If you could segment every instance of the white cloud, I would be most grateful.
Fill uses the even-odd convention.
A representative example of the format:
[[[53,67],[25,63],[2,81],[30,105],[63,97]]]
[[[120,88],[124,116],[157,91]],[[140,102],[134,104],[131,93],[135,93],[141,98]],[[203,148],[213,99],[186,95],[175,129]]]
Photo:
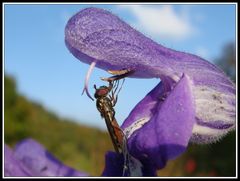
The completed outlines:
[[[152,6],[140,5],[119,5],[119,7],[123,9],[128,10],[135,16],[136,20],[133,24],[137,29],[142,30],[146,33],[151,36],[158,36],[163,38],[174,39],[184,39],[192,35],[195,31],[189,20],[190,18],[188,11],[184,9],[179,13],[176,12],[171,5],[164,5],[160,6],[157,8]]]

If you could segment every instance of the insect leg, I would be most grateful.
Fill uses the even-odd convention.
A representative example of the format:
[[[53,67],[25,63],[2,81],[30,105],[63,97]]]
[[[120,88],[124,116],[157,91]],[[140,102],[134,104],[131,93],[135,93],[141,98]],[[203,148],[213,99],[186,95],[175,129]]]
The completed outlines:
[[[117,94],[115,97],[115,94],[118,88],[119,84],[119,80],[117,80],[113,82],[117,82],[115,84],[115,88],[112,90],[111,95],[111,100],[114,108],[114,106],[115,106],[117,102],[117,97],[118,99]]]
[[[125,79],[123,79],[122,83],[119,89],[118,90],[117,94],[116,91],[117,91],[117,88],[116,90],[115,93],[114,92],[115,96],[114,96],[114,101],[115,101],[113,105],[115,105],[118,99],[118,94],[119,94],[119,92],[121,91],[122,88],[125,81]],[[116,94],[115,94],[116,93]]]
[[[115,88],[114,86],[113,93],[115,94],[118,88],[119,84],[119,80],[115,80],[114,82],[115,84]]]

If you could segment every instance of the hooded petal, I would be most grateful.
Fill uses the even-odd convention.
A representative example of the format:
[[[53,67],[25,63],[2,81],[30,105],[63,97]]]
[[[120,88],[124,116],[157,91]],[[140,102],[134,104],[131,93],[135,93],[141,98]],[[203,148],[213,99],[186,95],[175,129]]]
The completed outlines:
[[[59,161],[41,145],[35,141],[31,139],[26,139],[21,142],[16,146],[14,154],[14,157],[22,162],[31,172],[35,176],[56,176],[75,177],[88,176],[86,173],[80,172],[65,165]]]
[[[140,122],[144,123],[150,120],[153,115],[156,114],[157,110],[156,109],[157,105],[162,103],[164,100],[165,95],[166,97],[166,92],[165,90],[162,82],[160,82],[156,87],[143,98],[135,107],[125,121],[124,121],[122,126],[120,126],[124,129],[129,126],[135,124],[140,121]],[[137,125],[135,125],[135,129],[137,129]]]
[[[130,154],[139,160],[144,164],[147,163],[151,163],[153,167],[158,169],[164,167],[167,160],[172,159],[184,152],[192,135],[192,131],[195,119],[194,99],[191,88],[191,82],[188,76],[184,75],[168,95],[163,102],[158,100],[162,100],[162,88],[161,83],[148,94],[133,110],[125,122],[124,131],[128,140],[128,149]],[[143,114],[140,109],[140,107],[144,107]],[[159,97],[156,95],[160,93]]]
[[[6,145],[4,145],[4,176],[9,177],[24,177],[33,176],[30,170],[26,167],[18,160],[15,158],[13,153],[11,149]]]
[[[97,62],[96,66],[105,70],[113,70],[115,69],[120,70],[126,68],[130,68],[136,70],[132,77],[153,77],[157,72],[158,76],[160,72],[156,69],[150,76],[151,71],[149,63],[156,61],[160,58],[156,56],[161,56],[161,52],[158,52],[158,45],[150,39],[145,37],[145,36],[131,27],[116,16],[105,10],[97,8],[86,8],[76,14],[70,18],[65,28],[65,42],[67,47],[74,56],[84,62],[90,64],[95,61]],[[158,67],[163,67],[162,71],[168,72],[168,66],[165,66],[165,61],[167,64],[167,61],[163,59],[163,61],[158,63]]]
[[[165,47],[153,41],[131,27],[116,16],[106,10],[95,8],[87,8],[74,15],[68,22],[65,29],[65,44],[73,55],[85,63],[91,64],[92,62],[96,62],[96,66],[105,70],[112,70],[131,69],[135,71],[129,77],[144,78],[159,78],[163,81],[164,88],[169,87],[171,88],[175,83],[179,81],[182,75],[186,74],[192,82],[192,89],[195,103],[196,119],[192,134],[191,141],[198,143],[208,143],[216,141],[227,133],[235,128],[236,114],[235,106],[236,104],[235,98],[236,90],[234,85],[230,79],[219,68],[205,60],[197,56],[183,52],[176,51]]]

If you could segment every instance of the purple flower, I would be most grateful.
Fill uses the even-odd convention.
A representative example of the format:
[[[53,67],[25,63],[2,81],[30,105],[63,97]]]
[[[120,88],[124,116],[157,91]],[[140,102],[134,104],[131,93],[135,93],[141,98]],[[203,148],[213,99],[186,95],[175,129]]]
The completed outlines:
[[[5,176],[12,176],[10,177],[23,176],[25,177],[30,176],[35,176],[40,177],[44,176],[48,176],[77,177],[88,176],[88,174],[81,172],[75,170],[65,165],[59,161],[51,154],[41,145],[35,141],[31,139],[25,139],[16,145],[16,146],[13,152],[6,144],[4,150],[5,154],[4,165],[4,170]]]
[[[6,145],[4,147],[4,174],[6,177],[13,176],[21,177],[22,176],[32,176],[32,174],[30,170],[20,161],[16,159],[12,150]]]
[[[87,8],[74,15],[67,23],[65,31],[65,42],[67,47],[74,56],[83,62],[91,65],[87,75],[84,89],[90,97],[87,87],[88,82],[92,69],[96,66],[105,70],[114,70],[129,69],[135,72],[128,77],[137,78],[160,78],[161,82],[136,105],[121,127],[125,133],[126,143],[125,155],[120,158],[115,154],[107,154],[106,159],[107,165],[103,174],[109,175],[121,173],[114,169],[123,170],[126,166],[130,175],[147,175],[145,169],[154,176],[155,170],[162,168],[168,160],[176,157],[182,153],[186,148],[189,142],[200,143],[210,143],[215,142],[235,128],[235,119],[236,115],[235,106],[235,86],[229,78],[216,66],[197,56],[191,54],[180,52],[163,47],[145,36],[131,27],[116,16],[109,12],[98,8]],[[118,163],[124,164],[118,167],[109,160],[114,160]],[[111,168],[107,167],[111,164]]]

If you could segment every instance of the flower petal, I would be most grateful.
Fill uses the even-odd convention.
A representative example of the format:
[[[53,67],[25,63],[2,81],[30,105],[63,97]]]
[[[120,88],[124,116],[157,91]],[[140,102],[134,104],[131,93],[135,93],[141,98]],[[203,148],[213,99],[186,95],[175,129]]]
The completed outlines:
[[[84,62],[90,64],[95,61],[98,62],[96,66],[105,70],[119,70],[127,68],[131,70],[138,70],[131,75],[133,77],[143,77],[148,78],[155,74],[150,75],[149,62],[153,58],[150,56],[157,56],[157,44],[129,26],[129,25],[122,21],[116,16],[105,10],[97,8],[86,8],[81,11],[70,18],[65,28],[65,43],[67,47],[74,56]],[[149,46],[154,46],[153,49],[149,49]],[[163,71],[169,68],[164,67]],[[158,64],[158,66],[164,66],[162,65]]]
[[[138,122],[135,120],[138,120],[143,123],[150,120],[153,115],[156,114],[156,109],[157,105],[162,103],[164,101],[165,91],[162,81],[157,86],[144,97],[144,99],[139,102],[131,112],[121,127],[124,129],[129,126],[135,122]],[[137,129],[136,127],[133,129]]]
[[[12,150],[6,145],[4,145],[4,176],[9,177],[25,177],[32,176],[32,174],[29,169],[24,166],[20,161],[15,158]]]
[[[187,146],[192,133],[193,126],[195,122],[195,118],[194,99],[191,88],[191,82],[188,76],[184,75],[169,94],[163,102],[157,100],[162,98],[157,96],[157,93],[161,93],[162,88],[161,83],[152,91],[136,106],[129,116],[130,120],[135,120],[132,124],[125,127],[124,131],[128,139],[128,148],[131,155],[138,159],[143,163],[152,163],[155,168],[161,168],[165,166],[167,160],[175,158],[183,152]],[[139,108],[143,106],[144,108],[143,112],[148,114],[148,120],[143,123],[138,120],[145,119],[145,115],[140,112]]]
[[[123,155],[115,153],[116,152],[107,152],[105,156],[105,166],[104,170],[102,174],[102,176],[113,177],[118,177],[123,176],[123,168],[124,162]]]
[[[105,159],[106,161],[104,170],[102,174],[102,176],[112,177],[131,176],[140,176],[138,173],[134,175],[134,173],[130,173],[129,171],[130,169],[125,170],[125,172],[123,171],[124,165],[124,157],[122,154],[118,154],[114,152],[107,152]],[[152,165],[148,163],[144,165],[141,166],[143,166],[140,171],[142,176],[156,176],[156,168],[152,167]],[[133,161],[133,158],[130,158],[131,161]],[[126,169],[128,165],[125,165],[125,167]]]
[[[18,144],[17,145],[15,149],[14,156],[19,160],[32,172],[34,176],[58,176],[75,177],[88,176],[86,173],[80,172],[65,165],[59,161],[41,145],[35,141],[31,139],[27,139],[25,140],[24,140]]]
[[[180,80],[181,76],[186,73],[193,83],[192,85],[193,95],[195,99],[196,113],[196,121],[191,139],[192,142],[201,143],[210,143],[216,141],[227,133],[235,128],[236,114],[236,103],[235,98],[236,90],[234,85],[230,79],[226,76],[224,72],[214,65],[199,57],[194,55],[169,49],[153,41],[131,27],[116,16],[109,12],[102,9],[94,8],[87,8],[74,15],[68,22],[65,29],[65,44],[73,55],[85,63],[91,64],[96,61],[99,68],[106,70],[115,70],[128,69],[135,71],[129,77],[144,78],[160,78],[165,87],[170,87]]]

